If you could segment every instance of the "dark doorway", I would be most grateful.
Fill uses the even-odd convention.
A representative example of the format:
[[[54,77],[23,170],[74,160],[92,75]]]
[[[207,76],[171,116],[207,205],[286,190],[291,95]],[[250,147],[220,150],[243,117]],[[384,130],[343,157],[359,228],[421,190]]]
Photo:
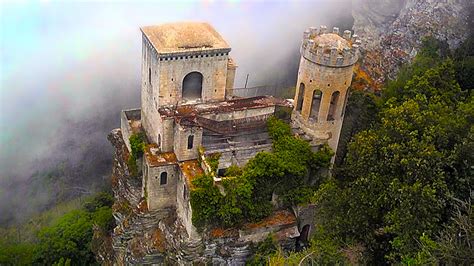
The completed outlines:
[[[186,100],[193,100],[200,99],[202,96],[202,88],[203,76],[201,73],[197,72],[191,72],[184,77],[182,87],[182,98]]]
[[[300,251],[306,249],[308,246],[309,240],[310,226],[311,225],[307,224],[303,226],[300,232],[300,236],[297,238],[296,245],[296,251]]]
[[[301,112],[303,104],[304,96],[305,87],[304,83],[301,83],[299,87],[298,96],[297,100],[296,111],[297,111]]]

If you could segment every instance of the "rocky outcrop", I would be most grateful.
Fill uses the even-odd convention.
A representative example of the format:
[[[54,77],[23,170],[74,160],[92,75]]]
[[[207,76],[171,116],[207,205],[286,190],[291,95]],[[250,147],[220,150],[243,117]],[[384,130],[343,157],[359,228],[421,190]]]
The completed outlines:
[[[106,246],[98,247],[98,258],[104,265],[155,264],[177,264],[210,263],[216,265],[243,265],[253,251],[254,244],[264,239],[269,233],[273,233],[285,249],[294,249],[299,232],[295,215],[287,211],[278,211],[273,215],[256,224],[247,224],[241,228],[225,229],[216,228],[209,231],[202,232],[199,239],[190,239],[179,218],[176,218],[176,209],[170,209],[155,211],[149,211],[146,206],[145,199],[141,197],[142,193],[141,178],[132,177],[128,169],[127,162],[129,154],[122,137],[120,129],[115,129],[109,134],[108,138],[115,148],[114,161],[112,176],[112,187],[115,199],[113,210],[116,226],[110,239],[103,237],[97,237],[98,244]]]
[[[360,36],[365,56],[362,65],[379,87],[384,83],[386,78],[394,78],[402,64],[410,61],[417,53],[424,36],[432,36],[440,40],[446,41],[453,50],[468,36],[468,8],[469,0],[352,0],[354,23],[354,33]]]

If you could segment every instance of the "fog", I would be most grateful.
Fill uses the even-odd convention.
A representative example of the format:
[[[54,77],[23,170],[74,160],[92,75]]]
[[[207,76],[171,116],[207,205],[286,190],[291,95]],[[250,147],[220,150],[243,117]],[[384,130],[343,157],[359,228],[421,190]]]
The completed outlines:
[[[179,21],[205,21],[211,23],[222,35],[232,47],[231,55],[237,63],[236,87],[242,87],[249,73],[249,86],[265,85],[290,86],[296,82],[296,75],[299,58],[298,49],[304,29],[322,24],[340,26],[342,30],[351,26],[350,1],[315,0],[282,2],[272,1],[233,1],[221,2],[215,1],[193,2],[186,1],[154,2],[88,2],[64,3],[52,1],[15,3],[5,2],[0,4],[0,183],[0,224],[19,222],[60,201],[96,191],[105,187],[111,170],[113,150],[106,138],[111,129],[119,127],[120,109],[139,107],[141,43],[140,26]]]

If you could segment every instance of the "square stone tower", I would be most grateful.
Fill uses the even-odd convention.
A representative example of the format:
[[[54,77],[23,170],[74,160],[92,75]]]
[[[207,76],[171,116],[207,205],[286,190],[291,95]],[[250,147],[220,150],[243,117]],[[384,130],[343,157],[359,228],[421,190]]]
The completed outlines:
[[[231,97],[236,67],[229,56],[231,48],[215,29],[207,23],[192,22],[187,23],[175,23],[152,26],[142,27],[142,90],[141,97],[142,106],[141,110],[142,124],[151,142],[157,143],[159,147],[165,151],[172,151],[172,144],[167,140],[162,138],[166,133],[162,123],[158,123],[159,119],[158,109],[165,106],[174,107],[183,105],[223,101]]]

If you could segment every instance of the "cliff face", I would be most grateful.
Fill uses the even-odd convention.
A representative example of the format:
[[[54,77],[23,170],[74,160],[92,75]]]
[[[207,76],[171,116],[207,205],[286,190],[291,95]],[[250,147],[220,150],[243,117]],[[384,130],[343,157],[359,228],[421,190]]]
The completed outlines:
[[[423,37],[430,36],[446,41],[453,50],[468,36],[468,8],[469,0],[352,0],[354,22],[353,31],[361,37],[365,57],[362,65],[380,87],[387,78],[394,78],[402,64],[411,60],[416,54],[421,44]]]
[[[296,218],[294,214],[287,211],[279,211],[264,221],[241,228],[227,229],[215,229],[201,233],[200,239],[190,239],[176,213],[175,209],[152,211],[147,210],[145,199],[141,197],[142,193],[141,178],[131,177],[126,163],[129,155],[121,134],[120,129],[115,129],[107,136],[115,149],[112,177],[112,187],[115,199],[113,210],[116,226],[111,237],[112,241],[100,243],[106,246],[97,251],[97,258],[104,264],[128,265],[133,264],[176,264],[205,263],[235,265],[242,265],[252,253],[253,244],[264,239],[268,233],[273,233],[284,247],[294,249],[299,233]],[[313,219],[312,208],[302,208],[295,211],[303,224],[311,224]]]

